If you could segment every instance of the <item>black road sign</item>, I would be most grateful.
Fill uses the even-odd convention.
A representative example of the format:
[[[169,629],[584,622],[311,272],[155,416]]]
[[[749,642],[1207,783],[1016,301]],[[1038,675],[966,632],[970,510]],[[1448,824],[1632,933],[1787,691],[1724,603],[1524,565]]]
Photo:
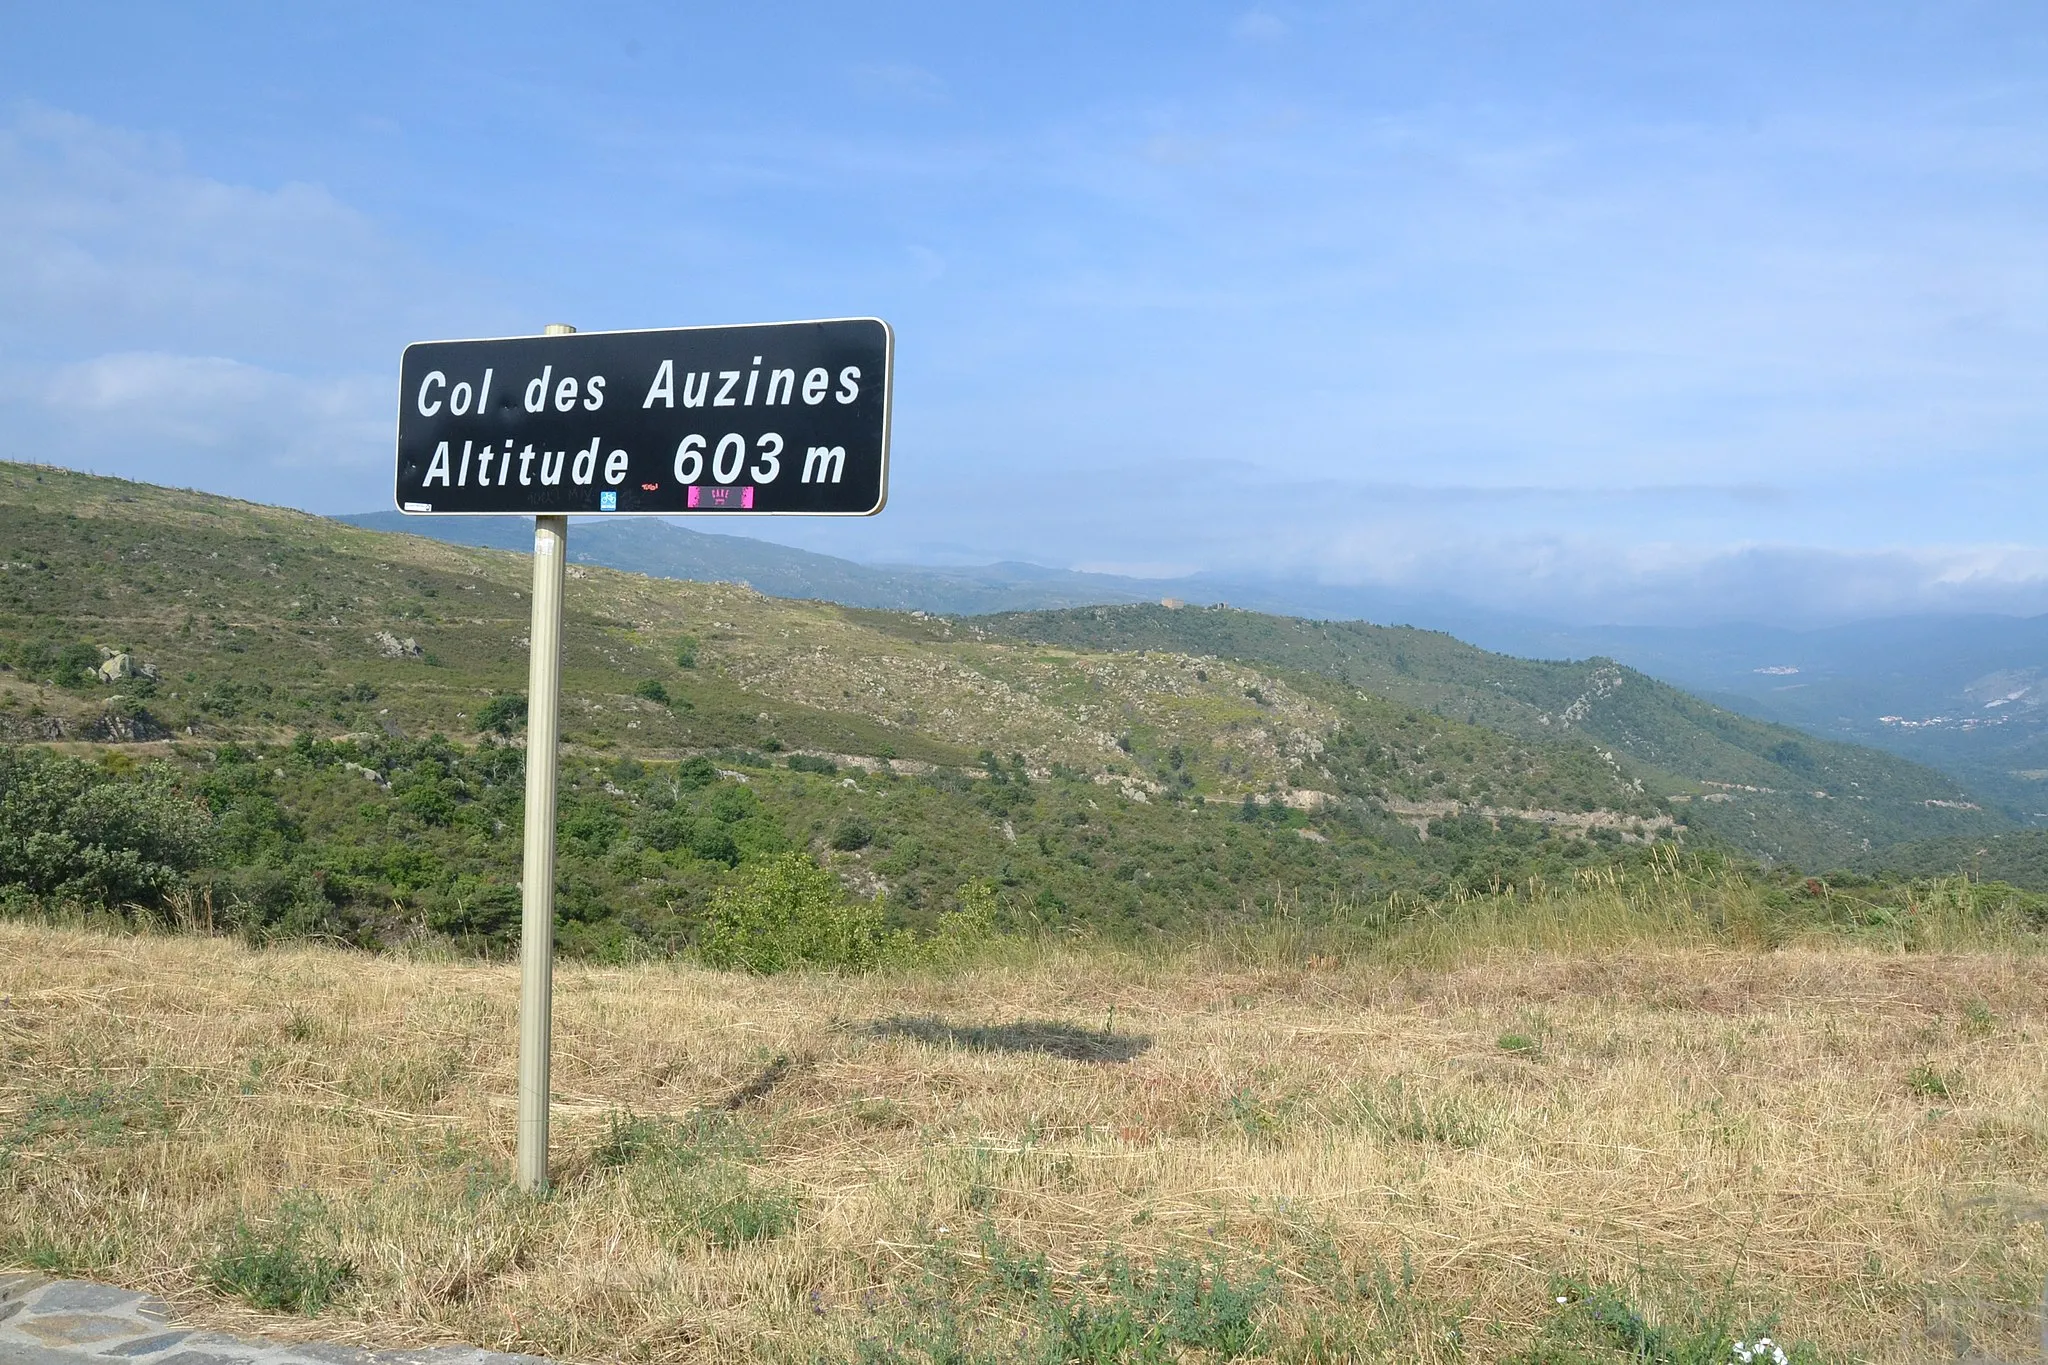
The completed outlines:
[[[882,510],[886,485],[893,337],[887,324],[875,318],[422,343],[407,346],[402,360],[395,499],[403,512],[446,514],[673,514],[690,512],[868,515]]]

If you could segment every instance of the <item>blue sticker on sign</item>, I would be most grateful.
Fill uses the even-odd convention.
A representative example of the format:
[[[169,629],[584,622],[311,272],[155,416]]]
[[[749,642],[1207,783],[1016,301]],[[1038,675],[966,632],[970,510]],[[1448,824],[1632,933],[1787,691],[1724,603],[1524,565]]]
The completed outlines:
[[[613,491],[605,491],[600,493],[600,511],[617,511],[617,493]]]

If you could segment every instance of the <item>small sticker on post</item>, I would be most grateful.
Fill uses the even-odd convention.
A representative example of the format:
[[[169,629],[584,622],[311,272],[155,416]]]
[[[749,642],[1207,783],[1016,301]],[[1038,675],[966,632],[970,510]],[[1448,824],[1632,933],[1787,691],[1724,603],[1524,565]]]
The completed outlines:
[[[688,489],[687,506],[693,510],[751,510],[754,506],[755,490],[753,486],[693,486]]]
[[[402,504],[404,512],[412,513],[429,513],[434,509],[430,503],[407,501]]]
[[[617,493],[613,491],[602,491],[600,495],[600,511],[617,511]]]

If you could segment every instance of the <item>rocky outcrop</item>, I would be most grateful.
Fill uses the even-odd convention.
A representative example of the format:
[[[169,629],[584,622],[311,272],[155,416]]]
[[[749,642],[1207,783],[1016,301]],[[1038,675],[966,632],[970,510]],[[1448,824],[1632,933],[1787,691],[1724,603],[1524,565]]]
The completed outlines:
[[[99,716],[83,729],[81,738],[108,743],[139,743],[170,737],[171,731],[145,708],[120,696],[109,700]]]
[[[102,662],[95,671],[100,682],[112,684],[137,678],[157,679],[158,671],[155,665],[140,660],[130,653],[101,647]]]
[[[48,742],[60,741],[69,737],[69,727],[62,717],[49,715],[35,716],[19,716],[0,712],[0,739],[13,741]]]

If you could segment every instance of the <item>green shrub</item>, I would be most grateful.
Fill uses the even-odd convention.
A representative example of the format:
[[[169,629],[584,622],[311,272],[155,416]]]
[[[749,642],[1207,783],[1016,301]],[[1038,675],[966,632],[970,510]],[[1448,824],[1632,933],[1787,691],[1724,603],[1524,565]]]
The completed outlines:
[[[698,640],[693,636],[685,635],[678,641],[675,657],[678,667],[685,669],[695,669],[697,662]]]
[[[737,865],[740,860],[740,852],[737,842],[727,828],[719,824],[699,821],[690,827],[687,837],[687,847],[692,856],[707,862],[720,862],[729,867]]]
[[[855,851],[868,846],[874,839],[874,830],[866,820],[856,816],[843,819],[834,831],[829,841],[832,848],[839,851]]]
[[[994,886],[989,881],[967,883],[959,891],[959,909],[942,913],[938,918],[931,938],[920,946],[920,954],[925,960],[940,965],[959,965],[984,955],[999,939],[997,919],[998,905]]]
[[[520,890],[516,885],[490,882],[473,875],[458,877],[452,885],[425,900],[428,928],[460,938],[501,938],[510,936],[519,925],[523,908]]]
[[[792,770],[827,775],[836,774],[838,770],[836,762],[826,758],[803,754],[792,754],[787,760],[787,766]]]
[[[528,702],[523,694],[510,693],[491,697],[475,713],[476,724],[479,731],[510,735],[525,724],[528,712]]]
[[[853,902],[835,877],[804,854],[792,851],[745,868],[737,879],[714,894],[699,949],[707,965],[767,974],[802,965],[853,968],[870,968],[902,948],[901,936],[884,930],[881,904]]]
[[[605,852],[623,831],[623,822],[609,803],[599,799],[586,797],[571,803],[565,803],[559,819],[558,828],[564,841],[574,843],[580,850],[593,855]]]
[[[158,764],[120,778],[80,760],[38,749],[0,747],[0,887],[17,886],[34,895],[111,905],[132,902],[156,904],[185,882],[185,874],[207,862],[214,842],[213,819],[206,809],[182,793],[169,766]]]
[[[223,922],[253,944],[319,935],[349,940],[357,940],[359,924],[353,914],[343,912],[330,896],[334,888],[308,868],[260,864],[206,873],[209,892],[221,906]]]
[[[705,803],[705,810],[717,820],[728,823],[734,823],[752,816],[761,811],[760,799],[749,788],[735,784],[716,791]]]
[[[661,852],[669,852],[687,844],[695,825],[687,811],[674,806],[645,812],[633,825],[634,834],[646,846]]]
[[[642,681],[634,687],[632,695],[664,705],[670,704],[670,697],[664,684],[658,679],[649,678]]]

